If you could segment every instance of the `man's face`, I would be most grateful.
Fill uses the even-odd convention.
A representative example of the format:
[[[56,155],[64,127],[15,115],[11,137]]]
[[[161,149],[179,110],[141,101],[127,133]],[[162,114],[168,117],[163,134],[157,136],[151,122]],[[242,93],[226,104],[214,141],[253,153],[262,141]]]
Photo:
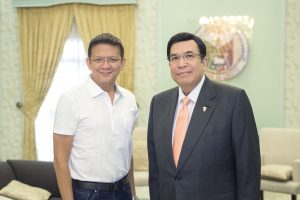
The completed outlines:
[[[91,58],[86,58],[86,62],[92,74],[92,79],[103,89],[110,88],[114,86],[117,77],[120,72],[123,68],[125,64],[125,59],[121,58],[120,52],[118,47],[107,44],[98,44],[92,48],[91,54]]]
[[[203,58],[201,62],[200,53],[196,43],[194,40],[184,41],[175,43],[171,46],[170,53],[170,60],[169,64],[172,78],[181,88],[185,94],[189,94],[200,81],[204,73],[205,68],[207,64],[207,58]]]

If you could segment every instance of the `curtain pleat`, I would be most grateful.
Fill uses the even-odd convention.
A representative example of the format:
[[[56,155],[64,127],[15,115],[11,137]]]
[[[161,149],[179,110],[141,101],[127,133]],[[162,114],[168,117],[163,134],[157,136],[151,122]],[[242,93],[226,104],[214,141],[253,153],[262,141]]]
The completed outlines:
[[[20,26],[20,38],[22,70],[22,74],[24,90],[24,101],[22,109],[25,117],[24,140],[23,155],[24,159],[36,159],[35,128],[35,120],[40,107],[47,93],[50,86],[57,66],[61,57],[65,41],[71,28],[73,17],[73,10],[71,6],[67,5],[61,5],[43,8],[22,8],[18,9]]]
[[[101,6],[85,4],[74,4],[74,11],[75,19],[80,35],[83,40],[86,51],[89,43],[92,38],[102,33],[107,32],[111,33],[120,38],[123,44],[125,53],[126,63],[125,67],[118,77],[117,82],[122,86],[134,92],[134,77],[135,33],[135,20],[134,22],[135,6],[133,5],[117,5]]]

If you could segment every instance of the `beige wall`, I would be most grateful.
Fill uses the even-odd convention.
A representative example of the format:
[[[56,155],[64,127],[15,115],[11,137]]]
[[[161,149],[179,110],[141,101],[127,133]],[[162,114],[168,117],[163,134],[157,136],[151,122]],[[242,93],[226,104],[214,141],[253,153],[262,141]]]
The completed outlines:
[[[22,144],[23,116],[20,110],[16,109],[16,102],[21,100],[22,92],[20,65],[20,61],[18,33],[17,14],[16,9],[11,6],[11,0],[0,0],[0,57],[1,55],[0,64],[1,77],[0,82],[0,97],[1,101],[0,110],[1,127],[0,128],[0,159],[13,158],[20,158],[22,154]]]
[[[300,32],[300,0],[287,0],[286,11],[286,46],[285,53],[286,51],[285,60],[285,97],[284,101],[285,119],[285,126],[293,128],[300,128],[300,67],[300,36],[299,38]]]
[[[135,66],[136,71],[135,84],[135,91],[137,102],[139,106],[139,116],[137,126],[146,126],[148,119],[148,112],[150,104],[150,101],[156,90],[156,71],[158,63],[157,46],[158,46],[157,27],[158,22],[157,21],[157,0],[139,0],[137,9],[136,18],[136,59]]]

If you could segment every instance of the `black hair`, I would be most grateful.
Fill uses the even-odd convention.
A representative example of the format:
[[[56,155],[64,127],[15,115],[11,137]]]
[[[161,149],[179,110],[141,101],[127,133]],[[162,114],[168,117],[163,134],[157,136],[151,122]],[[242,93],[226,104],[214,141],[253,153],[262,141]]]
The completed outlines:
[[[191,40],[194,40],[196,43],[198,47],[200,54],[201,59],[204,59],[202,58],[206,57],[206,46],[204,42],[197,36],[193,34],[185,32],[180,32],[182,33],[178,33],[171,37],[167,45],[167,57],[169,61],[170,59],[170,50],[173,44],[179,42]]]
[[[121,58],[125,57],[124,56],[124,48],[121,41],[118,37],[115,36],[110,33],[103,33],[99,35],[98,35],[91,40],[89,44],[88,51],[88,56],[90,59],[92,52],[92,48],[97,45],[100,44],[107,44],[118,47],[120,52]]]

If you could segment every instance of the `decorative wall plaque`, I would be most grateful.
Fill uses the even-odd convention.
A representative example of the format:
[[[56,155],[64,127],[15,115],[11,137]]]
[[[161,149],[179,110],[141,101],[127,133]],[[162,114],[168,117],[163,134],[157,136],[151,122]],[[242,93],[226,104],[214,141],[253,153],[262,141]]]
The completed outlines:
[[[227,17],[226,16],[222,17],[201,17],[199,21],[200,25],[199,29],[196,33],[196,35],[203,39],[207,47],[208,65],[207,69],[205,74],[210,78],[214,80],[226,80],[234,77],[240,73],[245,67],[247,63],[249,55],[249,38],[252,32],[252,29],[254,22],[253,18],[246,16],[231,16]]]

